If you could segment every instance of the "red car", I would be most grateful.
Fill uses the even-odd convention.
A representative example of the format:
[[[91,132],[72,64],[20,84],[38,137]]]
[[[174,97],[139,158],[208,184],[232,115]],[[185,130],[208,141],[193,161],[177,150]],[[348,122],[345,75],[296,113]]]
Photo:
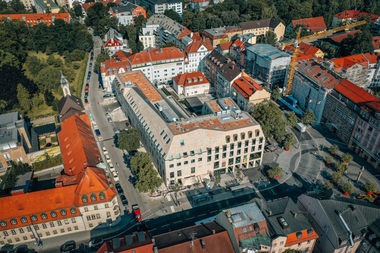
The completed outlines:
[[[88,82],[85,86],[85,90],[88,91],[89,90],[89,86]]]
[[[133,212],[135,216],[135,220],[138,222],[140,222],[142,218],[141,217],[141,213],[139,208],[137,204],[135,205],[133,205],[132,208]]]

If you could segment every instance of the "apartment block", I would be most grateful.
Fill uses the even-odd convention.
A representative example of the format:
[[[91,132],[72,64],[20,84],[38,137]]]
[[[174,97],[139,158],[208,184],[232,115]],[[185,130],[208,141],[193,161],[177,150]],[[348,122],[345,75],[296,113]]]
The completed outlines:
[[[137,5],[131,2],[124,0],[119,3],[116,7],[110,7],[109,12],[112,17],[116,17],[118,20],[119,25],[134,25],[134,19],[141,15],[145,17],[146,19],[146,12],[144,8]]]
[[[288,69],[290,65],[291,55],[285,52],[281,51],[274,47],[268,44],[256,44],[246,49],[246,56],[245,65],[246,63],[245,69],[248,74],[251,74],[252,77],[257,78],[264,82],[272,89],[278,87],[283,87],[287,79]]]
[[[234,43],[233,42],[229,48],[229,54],[230,58],[236,62],[239,66],[239,67],[244,68],[246,61],[246,57],[247,51],[246,53],[247,48],[253,46],[250,43],[241,41],[238,38]]]
[[[179,74],[178,76],[174,77],[173,78],[173,88],[179,96],[180,95],[189,96],[193,96],[201,94],[208,94],[210,89],[210,84],[209,82],[201,72],[190,72],[192,73],[187,73]]]
[[[267,19],[263,20],[258,20],[240,23],[240,26],[242,30],[242,33],[245,34],[251,33],[255,35],[256,36],[265,35],[267,31],[271,31],[271,32],[275,33],[278,41],[283,40],[285,31],[285,27],[284,24],[279,21],[271,19]]]
[[[190,7],[190,11],[194,12],[196,10],[197,6],[197,3],[201,11],[201,8],[204,8],[210,5],[210,0],[191,0],[189,5]],[[217,1],[214,1],[214,4],[217,4],[224,1],[215,0]]]
[[[0,15],[0,20],[1,18],[5,18],[8,20],[12,20],[16,19],[25,22],[28,27],[31,27],[38,24],[43,23],[48,26],[53,25],[56,19],[61,19],[68,23],[70,23],[71,18],[70,17],[69,13],[48,13],[46,14],[6,14]]]
[[[25,163],[29,163],[27,155],[32,147],[30,135],[23,117],[18,114],[18,112],[11,113],[0,115],[0,174],[4,174],[11,165],[11,161],[16,163],[20,162]]]
[[[319,16],[321,17],[315,17],[303,19],[296,20],[292,20],[290,24],[286,27],[285,32],[286,35],[290,35],[293,32],[297,25],[302,25],[307,27],[309,32],[315,33],[318,32],[326,31],[327,29],[323,16]]]
[[[54,1],[50,0],[33,0],[35,1],[35,5],[37,12],[37,13],[41,14],[48,13],[59,13],[60,8],[59,7]]]
[[[183,10],[182,1],[178,0],[142,0],[142,5],[145,6],[150,6],[150,8],[154,15],[155,14],[162,14],[166,11],[164,10],[169,10],[171,9],[178,13],[181,17],[182,16]]]
[[[231,38],[235,35],[241,35],[242,33],[242,28],[239,27],[241,26],[230,26],[228,27],[223,27],[217,28],[205,29],[202,34],[204,38],[205,37],[209,38],[211,43],[213,47],[215,47],[219,44],[225,43],[227,42],[231,42]]]
[[[348,24],[357,22],[362,16],[370,16],[370,23],[374,23],[379,20],[380,16],[378,15],[373,14],[359,11],[360,10],[348,10],[335,14],[333,17],[332,23],[331,27],[335,28]]]
[[[214,87],[217,97],[221,98],[230,96],[231,88],[232,84],[235,80],[241,76],[242,72],[240,68],[233,62],[229,60],[218,52],[216,49],[207,56],[206,61],[205,75],[206,77]]]
[[[142,72],[138,72],[118,74],[112,83],[113,88],[121,105],[122,109],[128,116],[132,126],[140,129],[141,141],[146,149],[151,155],[154,164],[167,186],[178,183],[184,186],[191,185],[217,173],[225,173],[229,171],[234,171],[239,167],[251,167],[260,166],[265,139],[260,126],[248,113],[240,111],[235,103],[229,98],[222,99],[205,103],[203,116],[193,117],[174,100],[163,99],[161,95]]]
[[[198,34],[200,33],[194,33],[192,37],[191,38],[191,42],[185,48],[184,46],[184,50],[187,54],[189,64],[185,65],[186,67],[186,72],[194,72],[199,71],[204,72],[205,68],[205,60],[208,55],[214,50],[214,48],[211,44],[209,39],[207,38],[203,38]]]

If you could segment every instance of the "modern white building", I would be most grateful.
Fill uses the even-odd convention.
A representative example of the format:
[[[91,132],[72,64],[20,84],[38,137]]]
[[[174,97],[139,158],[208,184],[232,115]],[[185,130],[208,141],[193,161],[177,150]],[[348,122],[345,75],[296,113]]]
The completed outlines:
[[[178,13],[181,17],[183,12],[182,1],[180,0],[142,0],[142,5],[145,6],[150,6],[151,11],[155,14],[162,14],[167,10],[171,9]]]
[[[146,13],[145,9],[135,4],[125,0],[119,3],[116,7],[110,7],[109,12],[110,15],[117,18],[118,20],[119,25],[134,25],[134,18],[139,17],[137,16],[143,15],[145,19],[146,17]]]
[[[252,167],[261,165],[263,151],[265,140],[261,127],[248,113],[240,111],[234,102],[228,98],[208,102],[204,104],[203,115],[196,117],[191,117],[189,113],[183,109],[176,100],[163,98],[158,91],[144,75],[141,71],[129,73],[118,74],[112,83],[113,89],[121,105],[122,109],[128,117],[133,127],[140,129],[141,141],[146,149],[151,155],[152,160],[160,175],[168,186],[178,183],[183,186],[192,185],[218,173],[226,173],[226,171],[234,171],[239,167]]]
[[[191,96],[202,94],[208,94],[210,89],[210,84],[209,82],[201,72],[192,72],[190,73],[186,73],[180,74],[174,77],[173,80],[173,87],[176,92],[178,95]]]

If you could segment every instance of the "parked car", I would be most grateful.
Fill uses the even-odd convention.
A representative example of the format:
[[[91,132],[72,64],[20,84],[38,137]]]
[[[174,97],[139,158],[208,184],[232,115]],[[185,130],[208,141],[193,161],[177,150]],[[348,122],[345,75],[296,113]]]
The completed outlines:
[[[97,136],[101,136],[100,130],[98,129],[96,129],[95,132]]]
[[[89,102],[86,96],[85,98],[84,101],[85,99],[85,104],[89,104]]]
[[[112,122],[112,118],[110,117],[107,118],[108,122],[112,123],[110,122]]]
[[[136,204],[132,206],[132,209],[135,216],[135,220],[138,222],[140,222],[142,220],[141,216],[141,212],[139,208],[138,204]]]
[[[111,159],[109,155],[106,155],[105,157],[107,162],[110,163],[111,161]]]
[[[128,205],[128,202],[125,196],[124,195],[120,195],[120,199],[121,199],[123,204],[126,205]]]
[[[119,180],[119,178],[117,172],[113,172],[113,175],[112,173],[114,180],[114,181],[118,182]]]
[[[103,245],[104,241],[103,238],[98,237],[98,238],[91,239],[89,242],[89,247],[97,247]]]
[[[86,83],[85,88],[86,91],[90,90],[89,89],[89,83]]]
[[[109,163],[109,167],[111,172],[112,172],[116,171],[113,164],[111,163]]]
[[[115,186],[117,188],[121,188],[121,185],[118,183],[116,183]]]
[[[86,91],[85,92],[85,96],[88,97],[88,92],[89,94],[88,90]]]
[[[66,252],[76,249],[76,244],[74,240],[70,240],[72,241],[68,241],[63,244],[60,248],[61,253],[62,252]]]
[[[92,63],[90,63],[89,66],[89,68],[92,68]]]
[[[103,98],[107,98],[112,96],[109,94],[105,94],[107,95],[103,95]]]
[[[123,194],[124,192],[122,188],[123,187],[119,187],[118,189],[117,187],[117,190],[119,194]]]
[[[90,81],[90,75],[87,76],[87,81]]]
[[[90,61],[93,61],[93,57],[92,58],[91,56]]]
[[[108,150],[104,147],[102,147],[103,153],[104,155],[108,154]]]

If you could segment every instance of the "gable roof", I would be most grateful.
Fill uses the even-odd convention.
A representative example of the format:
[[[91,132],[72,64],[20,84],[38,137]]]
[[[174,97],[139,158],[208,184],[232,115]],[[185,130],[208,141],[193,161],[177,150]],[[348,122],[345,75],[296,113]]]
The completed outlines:
[[[241,26],[242,30],[246,30],[259,28],[268,27],[275,29],[281,22],[276,20],[270,19],[267,19],[263,20],[259,20],[244,22],[240,23],[240,28]]]
[[[296,71],[300,72],[301,73],[320,85],[321,86],[325,87],[326,89],[330,89],[334,87],[342,78],[337,74],[334,72],[330,70],[313,60],[308,60],[305,62],[298,62],[296,66],[297,66]]]
[[[227,43],[218,44],[217,47],[224,51],[225,50],[229,50],[229,49],[232,44],[232,42],[225,42]]]
[[[292,21],[293,28],[295,28],[297,24],[304,25],[307,27],[309,27],[309,30],[314,32],[327,30],[327,29],[323,16],[319,16],[321,17],[316,17],[303,19],[293,20]]]
[[[334,17],[342,19],[353,18],[359,19],[362,16],[369,15],[371,18],[371,22],[375,22],[380,16],[378,15],[373,14],[365,12],[362,12],[358,10],[347,10],[334,15]]]
[[[80,173],[85,168],[89,166],[95,167],[100,161],[101,157],[90,126],[91,125],[88,114],[86,114],[81,116],[77,115],[72,116],[61,124],[62,130],[58,134],[61,150],[64,167],[66,175],[76,175]]]
[[[154,62],[172,59],[182,58],[186,58],[185,57],[184,53],[179,50],[178,48],[174,47],[169,47],[165,48],[161,48],[151,49],[147,51],[140,52],[132,55],[128,58],[133,66],[134,65],[150,62]]]
[[[104,6],[108,4],[109,3],[114,3],[118,4],[123,0],[105,0],[101,1],[97,1],[103,4]],[[89,2],[91,3],[86,3],[82,4],[82,6],[86,13],[87,13],[89,7],[90,7],[96,3],[98,2]]]
[[[366,53],[364,54],[360,54],[343,57],[330,60],[334,65],[333,66],[334,70],[339,71],[343,69],[348,69],[357,64],[364,65],[367,70],[369,68],[369,64],[376,64],[378,61],[378,54],[372,53]]]
[[[132,13],[135,9],[139,8],[143,8],[131,2],[127,1],[121,1],[116,7],[112,7],[110,8],[111,12],[115,14],[127,12]]]
[[[84,107],[81,99],[80,99],[73,95],[66,95],[65,97],[61,97],[63,98],[57,103],[58,112],[61,116],[65,115],[71,108],[77,110],[78,112],[83,111],[84,111]]]
[[[194,53],[198,52],[199,48],[202,46],[203,46],[208,50],[206,51],[210,51],[214,50],[214,48],[211,43],[209,39],[210,38],[205,38],[200,36],[198,32],[194,33],[191,39],[192,39],[192,42],[183,49],[188,53]]]
[[[299,46],[299,51],[297,59],[298,61],[305,60],[309,59],[316,58],[315,54],[321,49],[318,48],[303,42],[301,42]],[[292,46],[286,46],[284,49],[285,52],[292,53],[294,52],[294,46],[290,45]]]
[[[242,96],[248,100],[249,100],[249,97],[257,91],[259,90],[263,90],[263,87],[262,87],[254,81],[251,77],[247,76],[242,76],[235,80],[232,85]]]
[[[200,72],[190,72],[192,73],[185,72],[185,73],[177,75],[178,76],[173,77],[173,80],[178,84],[176,85],[190,86],[204,84],[209,83],[209,82],[204,75]]]
[[[39,22],[44,23],[48,26],[54,23],[53,20],[53,15],[55,19],[61,19],[68,23],[70,22],[70,14],[68,13],[47,13],[43,14],[31,13],[25,13],[23,14],[6,14],[0,15],[0,19],[4,18],[8,18],[11,20],[17,19],[18,20],[26,22],[27,25],[31,25],[31,26],[39,24]]]
[[[339,44],[340,43],[350,35],[354,36],[355,33],[360,32],[362,31],[358,30],[355,30],[353,31],[352,31],[342,34],[334,36],[329,37],[328,39],[329,39]]]
[[[358,104],[375,101],[379,101],[379,100],[376,96],[372,95],[363,89],[346,79],[344,79],[334,87],[334,91],[335,90],[343,95],[355,103]]]
[[[373,43],[372,43],[374,51],[377,50],[379,50],[380,48],[380,36],[376,37],[373,37]]]
[[[234,80],[240,73],[241,75],[241,70],[235,63],[235,62],[229,60],[221,54],[216,50],[213,50],[207,57],[208,61],[210,61],[212,65],[214,65],[215,66],[217,71],[230,82]]]

